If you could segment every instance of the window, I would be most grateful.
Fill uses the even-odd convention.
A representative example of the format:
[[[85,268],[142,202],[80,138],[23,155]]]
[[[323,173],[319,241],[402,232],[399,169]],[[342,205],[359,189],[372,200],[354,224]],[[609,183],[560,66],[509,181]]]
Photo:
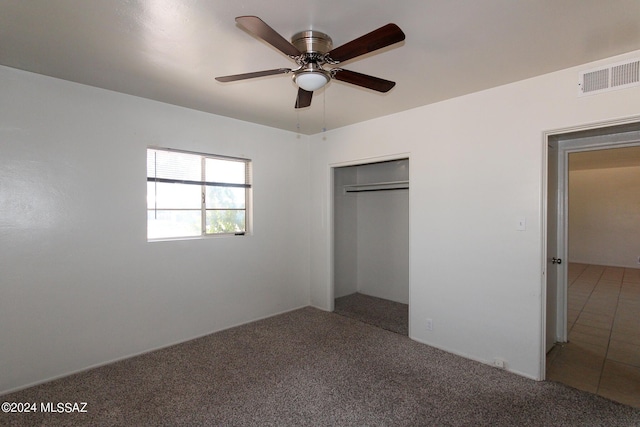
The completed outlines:
[[[251,185],[250,180],[250,160],[217,156],[164,149],[148,148],[147,153],[147,235],[149,240],[228,234],[242,235],[247,232],[249,202]]]

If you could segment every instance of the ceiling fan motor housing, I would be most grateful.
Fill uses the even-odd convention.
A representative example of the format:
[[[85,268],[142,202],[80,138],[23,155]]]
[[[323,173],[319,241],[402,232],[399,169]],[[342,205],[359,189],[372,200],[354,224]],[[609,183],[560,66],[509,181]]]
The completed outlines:
[[[330,51],[333,47],[331,38],[327,35],[321,32],[312,30],[306,30],[295,34],[291,40],[292,43],[300,52],[312,54],[314,53],[322,55]]]

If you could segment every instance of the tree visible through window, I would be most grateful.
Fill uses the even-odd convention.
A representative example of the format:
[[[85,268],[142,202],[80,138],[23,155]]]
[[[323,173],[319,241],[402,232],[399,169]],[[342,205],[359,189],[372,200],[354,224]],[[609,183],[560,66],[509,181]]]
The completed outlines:
[[[247,213],[251,186],[250,179],[250,161],[246,159],[232,158],[163,149],[149,148],[147,152],[147,224],[148,240],[158,239],[188,237],[222,234],[243,234],[247,232]]]

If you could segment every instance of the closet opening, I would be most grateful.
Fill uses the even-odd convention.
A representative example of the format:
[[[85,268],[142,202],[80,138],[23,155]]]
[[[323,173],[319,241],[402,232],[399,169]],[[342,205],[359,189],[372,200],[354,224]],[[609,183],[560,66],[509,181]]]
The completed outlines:
[[[402,158],[333,168],[333,256],[334,312],[355,319],[404,335],[408,335],[409,279],[409,158]]]

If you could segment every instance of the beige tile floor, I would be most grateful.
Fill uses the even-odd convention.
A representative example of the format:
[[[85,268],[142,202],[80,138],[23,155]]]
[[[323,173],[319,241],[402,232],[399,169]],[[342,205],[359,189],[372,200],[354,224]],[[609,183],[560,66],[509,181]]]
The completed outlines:
[[[640,408],[640,269],[635,269],[570,263],[568,275],[568,343],[557,344],[547,355],[547,379],[560,382],[576,388],[595,393],[616,401]]]

